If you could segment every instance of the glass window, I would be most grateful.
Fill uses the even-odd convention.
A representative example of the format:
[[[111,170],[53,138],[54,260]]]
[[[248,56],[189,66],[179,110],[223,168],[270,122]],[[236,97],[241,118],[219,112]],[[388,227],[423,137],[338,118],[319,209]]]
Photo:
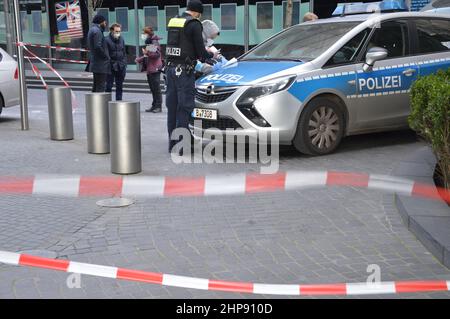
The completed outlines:
[[[367,37],[370,33],[370,29],[366,29],[357,35],[347,43],[339,50],[335,54],[327,63],[326,66],[331,66],[349,63],[355,62],[358,55],[364,45],[365,41]]]
[[[426,19],[417,19],[416,22],[417,30],[419,41],[419,53],[430,53],[441,52],[450,50],[450,20]]]
[[[170,20],[178,15],[180,10],[179,6],[167,6],[165,7],[166,19],[166,26],[167,26]]]
[[[372,37],[369,42],[367,50],[373,47],[378,47],[385,48],[388,52],[388,58],[392,58],[406,56],[409,54],[409,45],[408,28],[406,22],[396,21],[389,21],[381,24],[381,27],[376,29]]]
[[[204,4],[203,6],[204,10],[202,15],[201,20],[212,20],[212,17],[213,5],[209,4]]]
[[[116,22],[120,24],[121,24],[122,33],[123,32],[128,32],[128,8],[116,8]]]
[[[20,13],[21,27],[22,31],[27,31],[28,29],[27,12],[25,11],[20,11]]]
[[[36,33],[42,33],[42,16],[41,11],[32,11],[32,18],[33,32]]]
[[[259,2],[256,4],[257,8],[257,29],[273,29],[273,3],[271,2]]]
[[[145,25],[146,26],[151,26],[155,32],[158,31],[158,7],[154,6],[156,7],[144,7]]]
[[[309,61],[315,59],[332,46],[335,42],[361,22],[335,22],[333,23],[326,23],[303,25],[301,24],[286,30],[258,46],[254,49],[244,56],[243,60],[296,60]]]
[[[109,9],[105,8],[98,8],[96,11],[96,13],[102,16],[109,22]]]
[[[231,30],[232,31],[236,30],[236,4],[221,4],[221,30],[229,31]]]
[[[292,13],[292,25],[295,25],[300,23],[300,1],[295,1],[293,2]],[[287,18],[287,1],[283,1],[283,28],[286,28],[287,26],[286,22]]]

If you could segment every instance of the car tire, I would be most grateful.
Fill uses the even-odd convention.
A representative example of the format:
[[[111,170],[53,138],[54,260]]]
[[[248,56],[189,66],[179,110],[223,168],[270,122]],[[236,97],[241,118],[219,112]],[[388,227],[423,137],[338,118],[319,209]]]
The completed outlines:
[[[309,155],[324,155],[332,153],[339,145],[344,135],[345,127],[345,116],[341,106],[331,99],[326,97],[319,97],[312,100],[306,105],[298,123],[297,131],[293,141],[294,147],[300,152]]]

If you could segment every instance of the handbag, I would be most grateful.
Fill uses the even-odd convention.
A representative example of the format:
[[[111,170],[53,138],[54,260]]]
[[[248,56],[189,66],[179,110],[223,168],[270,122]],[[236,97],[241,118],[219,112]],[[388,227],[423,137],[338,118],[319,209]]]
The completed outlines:
[[[140,63],[140,72],[147,72],[148,59],[149,58],[145,56]]]

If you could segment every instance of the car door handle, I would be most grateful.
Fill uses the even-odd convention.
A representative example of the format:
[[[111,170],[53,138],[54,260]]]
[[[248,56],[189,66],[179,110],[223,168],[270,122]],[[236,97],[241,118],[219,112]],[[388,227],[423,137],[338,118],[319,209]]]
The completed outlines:
[[[348,84],[351,85],[356,85],[356,80],[352,80],[348,81]]]
[[[414,69],[407,69],[402,72],[405,76],[411,76],[417,71]]]

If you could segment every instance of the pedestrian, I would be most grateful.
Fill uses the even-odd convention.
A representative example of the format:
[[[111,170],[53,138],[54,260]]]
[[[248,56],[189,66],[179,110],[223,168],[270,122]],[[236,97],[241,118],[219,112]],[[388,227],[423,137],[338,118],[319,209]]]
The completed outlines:
[[[303,18],[303,22],[312,21],[318,20],[319,19],[317,15],[311,12],[307,12],[304,16]]]
[[[203,61],[220,56],[218,52],[214,54],[206,49],[204,44],[202,35],[203,29],[202,24],[199,20],[203,11],[203,3],[199,0],[190,0],[187,5],[187,9],[182,15],[171,19],[168,25],[168,37],[166,49],[167,68],[166,72],[167,78],[167,85],[166,102],[168,110],[167,122],[169,141],[169,152],[171,152],[173,147],[178,141],[174,140],[172,134],[176,128],[184,128],[189,131],[189,120],[192,112],[195,106],[195,77],[194,70],[197,60]],[[185,150],[180,150],[180,156]],[[193,139],[191,138],[191,146]]]
[[[159,41],[161,38],[154,34],[152,26],[148,26],[143,29],[142,39],[145,40],[146,47],[142,49],[143,54],[144,55],[136,59],[136,62],[141,64],[141,71],[147,73],[147,80],[153,99],[152,106],[144,111],[148,112],[157,113],[162,112],[162,104],[161,81],[161,72],[163,67],[161,49]]]
[[[219,50],[213,46],[216,39],[220,34],[220,30],[216,23],[211,20],[205,20],[202,22],[203,30],[203,39],[205,48],[209,49],[213,53]],[[196,79],[202,76],[218,70],[228,63],[227,59],[221,55],[216,60],[212,59],[208,59],[204,62],[198,61],[195,68],[196,74]]]
[[[112,92],[112,88],[115,82],[116,88],[116,100],[121,102],[123,94],[123,84],[126,76],[127,62],[127,56],[125,42],[121,34],[121,25],[116,23],[111,25],[110,30],[110,34],[106,38],[106,42],[110,58],[111,72],[107,77],[106,88],[106,92]]]
[[[93,81],[92,92],[105,92],[107,75],[111,73],[110,59],[104,35],[103,34],[107,27],[108,23],[102,15],[97,14],[93,19],[93,23],[88,33],[87,41],[89,50],[89,62],[86,70],[93,73]]]

